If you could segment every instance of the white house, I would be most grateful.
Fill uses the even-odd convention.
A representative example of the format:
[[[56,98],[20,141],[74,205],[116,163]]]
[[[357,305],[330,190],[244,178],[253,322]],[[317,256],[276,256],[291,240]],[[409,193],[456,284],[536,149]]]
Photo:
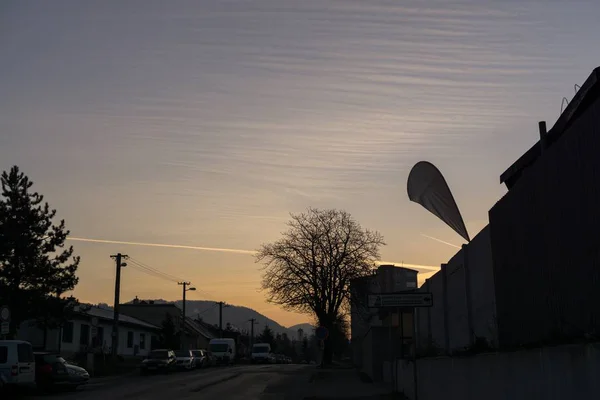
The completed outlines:
[[[18,339],[30,341],[36,350],[57,351],[64,355],[90,351],[97,352],[111,353],[111,338],[114,314],[112,310],[97,307],[81,306],[75,314],[74,318],[64,324],[61,329],[46,330],[46,343],[44,347],[44,331],[35,325],[35,321],[27,321],[21,324],[18,335]],[[158,342],[161,328],[151,324],[126,315],[119,314],[119,343],[118,354],[122,356],[145,356]]]

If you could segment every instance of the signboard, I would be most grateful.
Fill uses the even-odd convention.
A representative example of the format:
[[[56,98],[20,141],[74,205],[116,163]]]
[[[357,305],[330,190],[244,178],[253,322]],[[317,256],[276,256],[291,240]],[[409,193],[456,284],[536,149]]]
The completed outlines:
[[[10,321],[10,309],[6,306],[2,306],[0,309],[0,321],[5,322]]]
[[[328,338],[329,332],[327,328],[323,326],[321,326],[317,328],[315,332],[315,337],[316,335],[317,339],[324,340]]]
[[[93,327],[97,327],[98,325],[98,318],[96,317],[92,317],[91,320],[91,324]]]
[[[96,337],[98,332],[98,330],[97,326],[92,326],[91,329],[91,335],[92,337]]]
[[[0,325],[0,335],[7,335],[9,332],[9,322],[1,322]]]
[[[368,297],[368,307],[374,308],[389,307],[431,307],[433,304],[432,294],[425,292],[411,292],[409,293],[383,294],[370,294]]]

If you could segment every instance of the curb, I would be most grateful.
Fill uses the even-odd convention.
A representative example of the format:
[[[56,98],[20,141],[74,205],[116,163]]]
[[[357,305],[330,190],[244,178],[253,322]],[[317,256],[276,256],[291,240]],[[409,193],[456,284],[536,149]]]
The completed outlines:
[[[239,372],[241,373],[237,373],[230,375],[226,376],[222,378],[211,381],[196,387],[190,390],[190,392],[198,392],[204,389],[224,382],[235,378],[240,376],[243,373]]]

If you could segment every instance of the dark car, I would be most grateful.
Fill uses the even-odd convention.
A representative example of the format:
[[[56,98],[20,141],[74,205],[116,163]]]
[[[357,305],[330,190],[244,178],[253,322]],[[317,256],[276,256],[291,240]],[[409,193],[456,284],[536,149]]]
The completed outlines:
[[[172,350],[164,349],[158,349],[156,350],[152,350],[145,359],[140,366],[140,371],[142,375],[144,375],[153,372],[160,372],[167,373],[173,371],[176,367],[176,358],[175,354]]]
[[[192,350],[192,353],[196,360],[196,365],[195,363],[196,368],[204,368],[208,366],[209,366],[209,361],[207,357],[206,350],[200,349],[198,350]]]
[[[211,367],[216,365],[216,357],[209,351],[205,351],[206,357],[206,365],[207,367]]]
[[[36,367],[35,379],[38,387],[42,390],[48,390],[59,387],[74,390],[78,387],[87,383],[90,378],[89,373],[83,368],[67,362],[60,354],[47,352],[34,352]]]

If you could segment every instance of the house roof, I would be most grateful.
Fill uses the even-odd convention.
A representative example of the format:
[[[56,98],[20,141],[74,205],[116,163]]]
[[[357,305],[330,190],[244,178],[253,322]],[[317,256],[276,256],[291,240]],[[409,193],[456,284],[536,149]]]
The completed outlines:
[[[596,67],[592,72],[550,130],[546,133],[545,140],[548,146],[557,141],[560,137],[572,124],[596,99],[600,94],[600,67]],[[541,143],[538,141],[503,173],[500,177],[500,184],[505,183],[509,191],[520,177],[525,169],[535,163],[541,154]]]
[[[211,339],[217,337],[217,336],[213,328],[207,324],[197,321],[193,321],[194,324],[204,337]]]
[[[79,314],[91,317],[95,317],[99,319],[113,321],[114,317],[114,311],[111,309],[106,309],[93,306],[89,309],[83,310],[78,311]],[[123,323],[156,330],[161,329],[160,327],[154,325],[132,317],[123,314],[119,314],[119,322]]]

